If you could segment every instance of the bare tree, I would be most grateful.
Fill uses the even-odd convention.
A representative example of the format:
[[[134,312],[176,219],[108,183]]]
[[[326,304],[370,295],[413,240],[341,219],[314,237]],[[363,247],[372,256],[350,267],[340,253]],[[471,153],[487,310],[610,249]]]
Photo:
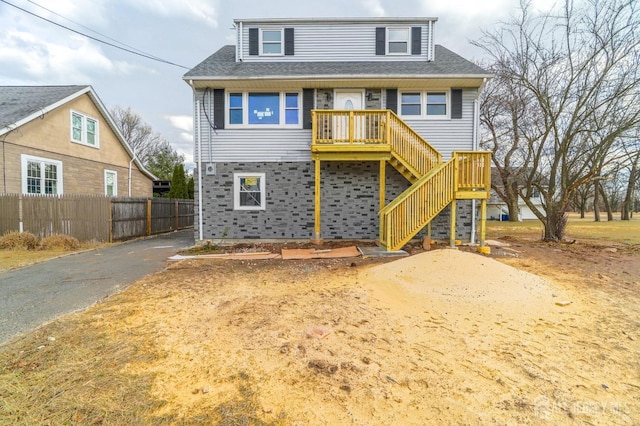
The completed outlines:
[[[150,158],[153,154],[157,146],[161,145],[164,140],[161,135],[153,131],[152,127],[144,121],[140,115],[133,111],[129,107],[125,109],[119,106],[115,106],[111,108],[110,113],[120,131],[128,144],[135,152],[136,156],[146,168],[148,166]]]
[[[611,147],[639,125],[640,121],[640,32],[640,13],[637,0],[585,0],[577,4],[570,0],[564,0],[561,10],[537,15],[532,14],[529,3],[523,1],[519,16],[491,31],[487,31],[476,44],[485,50],[503,77],[522,89],[526,97],[529,131],[518,135],[522,142],[518,148],[521,157],[528,160],[519,191],[527,205],[544,224],[544,239],[559,240],[563,238],[566,224],[565,212],[576,189],[600,175],[601,169],[611,161]],[[544,208],[540,209],[529,200],[535,190],[540,190]]]
[[[127,142],[134,151],[137,158],[145,167],[159,179],[171,179],[172,172],[175,166],[184,162],[184,156],[180,155],[172,148],[170,143],[158,133],[153,131],[152,127],[144,121],[140,115],[135,112],[129,107],[125,109],[117,106],[111,108],[110,113],[116,125]]]
[[[629,143],[624,145],[626,157],[625,167],[628,178],[626,188],[624,192],[624,197],[621,204],[621,220],[630,220],[634,209],[634,195],[637,189],[637,182],[640,178],[640,138],[636,137],[629,141]]]

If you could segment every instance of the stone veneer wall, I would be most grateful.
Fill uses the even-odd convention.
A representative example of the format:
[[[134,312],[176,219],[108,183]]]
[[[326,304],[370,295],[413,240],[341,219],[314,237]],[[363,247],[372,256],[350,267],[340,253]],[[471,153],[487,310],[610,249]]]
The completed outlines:
[[[288,162],[284,163],[216,163],[216,175],[203,175],[203,239],[216,239],[220,238],[247,239],[312,238],[314,227],[314,162]],[[379,162],[327,162],[321,164],[321,236],[325,239],[377,239],[379,234],[378,222],[379,196]],[[266,185],[266,211],[236,211],[233,207],[233,172],[265,173]],[[457,239],[469,240],[471,231],[471,201],[458,201]],[[392,166],[387,165],[386,198],[387,204],[410,185]],[[448,238],[450,225],[449,216],[449,206],[432,223],[432,237],[436,239]],[[196,239],[199,238],[199,222],[196,216],[195,230]],[[198,211],[198,190],[196,186],[196,215]]]

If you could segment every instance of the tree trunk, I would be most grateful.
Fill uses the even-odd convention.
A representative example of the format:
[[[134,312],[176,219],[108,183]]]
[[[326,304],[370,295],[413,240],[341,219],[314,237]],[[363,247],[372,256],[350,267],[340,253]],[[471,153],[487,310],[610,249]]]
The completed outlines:
[[[600,217],[599,200],[599,196],[600,192],[599,189],[600,185],[598,180],[597,179],[594,183],[594,201],[593,199],[594,207],[594,220],[595,222],[599,222],[601,221]]]
[[[564,207],[555,202],[547,204],[547,215],[544,222],[544,240],[551,241],[560,241],[564,238],[567,222],[567,217],[564,212]]]
[[[637,162],[634,163],[629,174],[629,178],[626,191],[624,200],[621,207],[621,220],[630,220],[632,216],[633,207],[633,195],[635,191],[635,187],[637,171]]]
[[[519,210],[518,199],[516,198],[515,200],[511,199],[507,204],[509,219],[510,222],[517,222],[519,218]]]
[[[604,190],[602,186],[600,184],[599,188],[607,214],[607,220],[609,221],[613,221],[613,214],[609,200],[607,195]]]

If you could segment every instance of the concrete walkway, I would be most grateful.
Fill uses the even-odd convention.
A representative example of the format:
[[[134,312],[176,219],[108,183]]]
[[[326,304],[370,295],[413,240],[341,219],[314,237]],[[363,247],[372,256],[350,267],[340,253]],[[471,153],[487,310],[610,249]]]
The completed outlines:
[[[0,272],[0,344],[5,343],[14,336],[30,331],[62,315],[86,308],[106,297],[122,290],[128,285],[147,275],[163,270],[166,266],[168,257],[194,244],[193,232],[191,229],[123,243],[106,248],[73,254],[15,270]]]

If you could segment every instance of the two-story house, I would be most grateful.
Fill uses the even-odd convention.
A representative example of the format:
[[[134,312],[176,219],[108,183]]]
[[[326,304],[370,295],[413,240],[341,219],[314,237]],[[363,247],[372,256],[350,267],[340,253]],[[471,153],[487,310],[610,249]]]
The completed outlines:
[[[435,18],[315,18],[311,19],[235,19],[236,45],[224,46],[184,75],[194,94],[197,211],[196,238],[320,238],[378,239],[387,250],[399,248],[426,227],[435,238],[475,240],[485,211],[489,188],[489,156],[477,150],[478,96],[490,73],[434,42]]]
[[[74,194],[89,194],[113,196],[151,197],[154,177],[135,157],[132,150],[122,136],[106,108],[90,85],[74,86],[0,86],[0,193],[46,194],[51,195]]]

